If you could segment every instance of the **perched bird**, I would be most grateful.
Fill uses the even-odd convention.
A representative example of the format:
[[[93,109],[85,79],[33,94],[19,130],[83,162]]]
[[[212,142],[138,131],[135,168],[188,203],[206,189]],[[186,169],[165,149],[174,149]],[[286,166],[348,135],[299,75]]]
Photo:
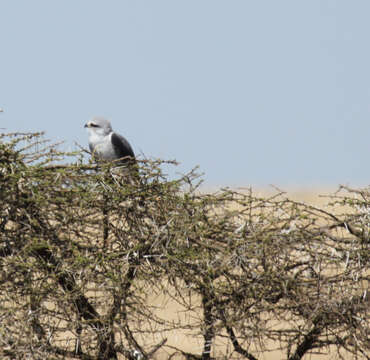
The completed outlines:
[[[136,166],[131,166],[136,164],[135,155],[128,141],[122,136],[114,132],[113,132],[110,121],[102,117],[94,117],[84,125],[87,128],[89,136],[89,147],[93,157],[97,162],[106,161],[112,161],[117,160],[116,165],[124,165],[118,167],[119,172],[111,173],[113,179],[121,184],[135,183],[139,176],[138,170]],[[104,197],[103,216],[103,231],[104,247],[108,247],[109,235],[109,198],[105,193]],[[143,203],[140,199],[139,204]]]
[[[95,160],[111,161],[121,159],[121,160],[117,162],[120,165],[135,163],[135,155],[128,141],[122,136],[114,132],[113,131],[109,120],[102,117],[94,117],[84,125],[87,129],[89,134],[89,147]]]

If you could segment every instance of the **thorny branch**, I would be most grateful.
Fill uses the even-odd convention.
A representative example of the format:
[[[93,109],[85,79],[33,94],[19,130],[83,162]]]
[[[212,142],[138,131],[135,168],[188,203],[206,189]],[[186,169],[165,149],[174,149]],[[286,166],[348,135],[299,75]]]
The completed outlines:
[[[343,188],[331,197],[325,209],[293,201],[280,192],[266,198],[253,195],[252,189],[240,191],[225,189],[209,194],[200,191],[201,180],[194,170],[172,181],[161,169],[162,161],[146,159],[138,162],[138,181],[126,181],[114,164],[85,164],[81,152],[65,153],[42,138],[42,134],[2,134],[0,140],[0,352],[1,358],[110,359],[151,359],[157,354],[171,358],[178,356],[187,359],[230,359],[243,357],[250,360],[262,358],[264,352],[279,348],[292,360],[300,359],[314,351],[349,354],[353,357],[366,358],[369,351],[369,279],[370,190]],[[191,353],[178,344],[196,339]],[[159,299],[163,300],[165,309],[157,304]],[[182,339],[175,345],[170,338]]]

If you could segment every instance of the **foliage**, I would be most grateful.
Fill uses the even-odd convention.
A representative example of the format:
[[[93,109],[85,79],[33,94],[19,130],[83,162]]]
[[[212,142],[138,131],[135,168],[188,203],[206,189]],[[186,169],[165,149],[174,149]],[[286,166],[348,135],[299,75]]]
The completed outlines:
[[[152,358],[221,359],[237,358],[260,359],[265,352],[280,349],[288,359],[296,360],[313,353],[330,353],[340,357],[369,358],[369,275],[370,191],[345,189],[329,197],[325,210],[291,200],[279,192],[268,198],[256,197],[251,190],[240,192],[224,189],[214,193],[199,192],[200,180],[194,171],[170,181],[161,170],[162,161],[139,161],[139,171],[122,171],[113,164],[83,164],[81,153],[67,154],[59,151],[57,146],[44,141],[41,134],[7,134],[0,137],[0,262],[0,353],[2,358],[63,359],[148,359]],[[153,299],[159,295],[178,305],[186,316],[175,317],[155,307]],[[175,333],[180,337],[201,337],[202,347],[191,352],[182,348],[181,340],[174,344],[167,341]],[[68,164],[61,164],[68,156],[72,157]]]

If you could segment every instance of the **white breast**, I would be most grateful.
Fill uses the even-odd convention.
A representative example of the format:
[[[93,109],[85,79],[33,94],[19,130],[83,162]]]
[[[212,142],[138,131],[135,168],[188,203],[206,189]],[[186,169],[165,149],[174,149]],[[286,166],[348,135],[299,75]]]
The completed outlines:
[[[106,160],[112,160],[116,159],[116,155],[112,146],[111,139],[112,132],[108,135],[104,136],[99,135],[92,131],[91,131],[89,135],[89,143],[92,147],[93,149],[94,155],[98,158]]]

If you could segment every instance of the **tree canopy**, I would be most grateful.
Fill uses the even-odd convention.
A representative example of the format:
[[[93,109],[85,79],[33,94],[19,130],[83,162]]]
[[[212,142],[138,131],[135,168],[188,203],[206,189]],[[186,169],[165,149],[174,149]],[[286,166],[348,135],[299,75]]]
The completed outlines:
[[[201,179],[194,170],[171,180],[162,170],[163,160],[138,160],[138,170],[128,175],[113,163],[97,164],[84,162],[82,152],[66,153],[43,139],[42,134],[18,134],[0,135],[0,354],[2,358],[63,359],[261,359],[267,352],[279,350],[287,360],[299,360],[306,355],[318,353],[347,358],[369,358],[370,343],[369,310],[369,265],[370,189],[341,189],[327,197],[327,206],[320,208],[293,200],[280,191],[269,197],[257,197],[251,189],[240,191],[224,189],[209,193],[200,190]],[[159,308],[153,299],[160,296],[177,305],[178,315]],[[190,351],[182,346],[182,339],[195,338],[200,345]]]

